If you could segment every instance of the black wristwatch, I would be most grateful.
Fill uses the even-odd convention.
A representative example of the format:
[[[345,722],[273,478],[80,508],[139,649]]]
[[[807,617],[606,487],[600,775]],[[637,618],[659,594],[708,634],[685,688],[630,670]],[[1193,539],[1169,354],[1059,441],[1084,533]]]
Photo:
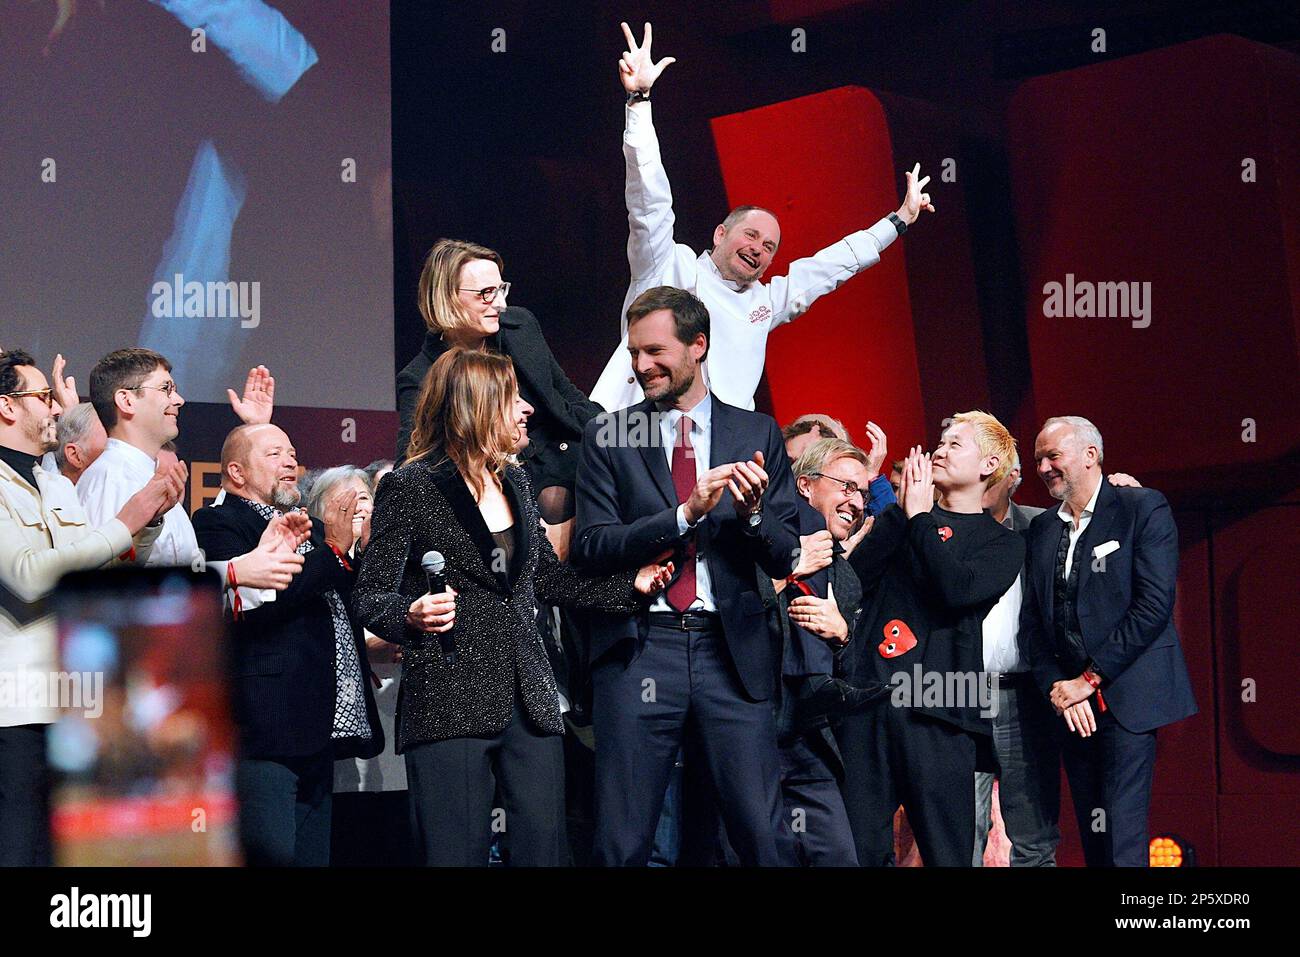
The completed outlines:
[[[899,237],[905,234],[908,228],[907,224],[895,213],[891,212],[887,217],[894,226]]]
[[[640,102],[646,102],[650,101],[650,91],[637,90],[627,93],[626,102],[628,106]]]

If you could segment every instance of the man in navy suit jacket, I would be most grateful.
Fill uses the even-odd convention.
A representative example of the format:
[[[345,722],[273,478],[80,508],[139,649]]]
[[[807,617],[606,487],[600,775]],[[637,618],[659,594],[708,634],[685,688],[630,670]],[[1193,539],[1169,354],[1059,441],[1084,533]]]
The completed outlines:
[[[629,309],[629,352],[647,400],[591,421],[584,437],[577,481],[577,524],[572,553],[575,563],[606,571],[637,567],[671,551],[678,575],[648,612],[593,621],[591,650],[596,768],[596,861],[608,865],[645,865],[671,771],[682,743],[708,768],[731,843],[743,864],[795,864],[793,838],[781,811],[772,696],[780,662],[768,632],[757,575],[783,580],[790,573],[799,542],[794,484],[780,432],[771,417],[729,406],[711,395],[699,371],[709,346],[709,313],[694,295],[666,286],[641,294]]]
[[[1048,419],[1035,442],[1035,464],[1051,495],[1064,503],[1034,518],[1029,531],[1025,597],[1022,608],[1021,637],[1038,685],[1067,724],[1063,755],[1088,866],[1147,866],[1148,860],[1147,820],[1155,758],[1156,729],[1197,713],[1179,639],[1172,620],[1178,560],[1177,531],[1168,501],[1159,492],[1144,488],[1116,488],[1102,478],[1102,436],[1088,419],[1071,416]]]

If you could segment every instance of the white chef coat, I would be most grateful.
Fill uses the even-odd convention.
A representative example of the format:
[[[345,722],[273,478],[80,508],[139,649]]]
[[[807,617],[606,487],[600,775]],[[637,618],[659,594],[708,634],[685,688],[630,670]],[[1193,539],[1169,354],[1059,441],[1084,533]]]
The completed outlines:
[[[626,165],[626,203],[629,215],[628,254],[632,279],[621,312],[622,340],[591,393],[591,398],[610,411],[640,402],[644,394],[635,380],[627,347],[627,309],[638,295],[650,288],[665,285],[690,291],[704,303],[710,314],[710,348],[705,370],[710,391],[725,403],[744,409],[754,409],[754,395],[763,371],[769,331],[803,313],[814,300],[879,261],[881,252],[898,236],[895,227],[886,217],[809,257],[791,262],[788,275],[743,285],[722,278],[707,252],[698,255],[688,246],[675,242],[671,191],[653,124],[649,101],[627,106],[624,145]]]

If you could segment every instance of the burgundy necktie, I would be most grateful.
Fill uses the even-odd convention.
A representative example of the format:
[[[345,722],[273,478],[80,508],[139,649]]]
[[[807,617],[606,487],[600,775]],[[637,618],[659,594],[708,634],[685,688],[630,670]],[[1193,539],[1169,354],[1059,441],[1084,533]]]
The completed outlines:
[[[679,504],[684,504],[689,498],[697,481],[695,458],[689,435],[693,424],[689,417],[681,416],[678,427],[678,441],[674,444],[671,462],[672,480]],[[696,598],[695,539],[692,531],[686,545],[686,551],[681,563],[680,574],[667,590],[667,600],[670,606],[680,612],[688,610]]]

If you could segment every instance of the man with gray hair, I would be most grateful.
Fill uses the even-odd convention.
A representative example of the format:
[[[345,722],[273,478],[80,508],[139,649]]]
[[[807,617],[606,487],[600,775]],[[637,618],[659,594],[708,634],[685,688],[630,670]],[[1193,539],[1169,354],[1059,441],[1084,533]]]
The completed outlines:
[[[1024,596],[1020,619],[1020,642],[1037,685],[1066,724],[1063,754],[1087,866],[1146,866],[1149,862],[1147,821],[1155,759],[1157,729],[1196,713],[1197,709],[1173,617],[1178,560],[1177,530],[1169,503],[1158,491],[1116,486],[1102,479],[1103,444],[1099,429],[1085,417],[1063,416],[1047,419],[1035,442],[1035,465],[1050,494],[1063,504],[1034,518],[1028,533]]]
[[[1025,577],[1024,570],[983,622],[983,646],[985,673],[997,676],[997,706],[993,714],[993,756],[997,770],[976,772],[976,838],[972,864],[981,867],[991,826],[993,781],[998,780],[1000,812],[1011,847],[1010,866],[1054,866],[1059,837],[1059,744],[1055,715],[1035,686],[1018,635]],[[1018,452],[1012,454],[1012,472],[985,492],[983,504],[998,522],[1024,535],[1031,523],[1044,509],[1013,502],[1013,496],[1023,480]],[[1141,487],[1135,478],[1123,473],[1112,473],[1107,480],[1116,487]]]
[[[82,473],[104,451],[108,436],[92,404],[88,402],[81,402],[63,414],[58,420],[54,456],[58,471],[75,485]]]

